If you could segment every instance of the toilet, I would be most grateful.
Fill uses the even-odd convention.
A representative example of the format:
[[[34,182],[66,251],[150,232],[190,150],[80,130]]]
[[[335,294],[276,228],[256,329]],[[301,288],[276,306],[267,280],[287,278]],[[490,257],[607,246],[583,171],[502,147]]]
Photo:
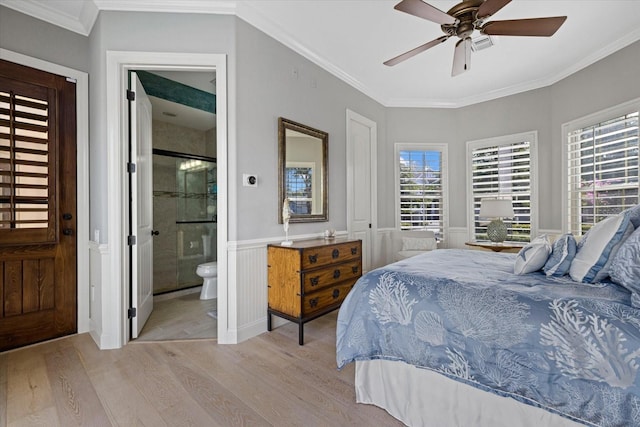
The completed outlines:
[[[217,297],[217,262],[209,262],[198,265],[196,272],[199,277],[203,278],[203,284],[200,296],[200,300],[205,300],[212,299]]]

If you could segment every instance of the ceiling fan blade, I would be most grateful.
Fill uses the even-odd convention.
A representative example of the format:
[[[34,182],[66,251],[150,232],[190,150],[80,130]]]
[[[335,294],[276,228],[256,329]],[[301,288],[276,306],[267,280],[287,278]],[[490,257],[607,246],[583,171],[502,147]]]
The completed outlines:
[[[418,54],[444,42],[450,37],[448,36],[442,36],[438,38],[422,45],[404,53],[384,62],[384,65],[391,66],[395,65],[412,57]]]
[[[470,69],[471,45],[471,39],[472,38],[468,37],[464,39],[457,42],[454,52],[453,66],[452,71],[452,76],[456,76]]]
[[[505,36],[535,36],[548,37],[553,35],[560,28],[567,18],[565,15],[559,17],[537,18],[529,19],[494,21],[486,23],[480,30],[482,34]]]
[[[434,22],[441,25],[446,24],[455,24],[457,20],[453,17],[429,4],[424,2],[421,0],[403,0],[394,7],[394,9]]]
[[[512,1],[510,0],[485,0],[478,9],[477,14],[477,18],[486,18],[493,15],[509,3]]]

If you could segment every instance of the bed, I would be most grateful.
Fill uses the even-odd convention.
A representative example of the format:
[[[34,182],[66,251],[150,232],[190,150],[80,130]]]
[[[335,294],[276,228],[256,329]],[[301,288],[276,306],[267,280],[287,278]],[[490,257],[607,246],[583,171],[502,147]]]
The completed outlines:
[[[549,277],[542,271],[519,275],[514,274],[514,263],[519,255],[469,250],[443,249],[406,259],[372,271],[360,278],[342,305],[337,320],[337,364],[339,369],[352,362],[356,363],[356,397],[358,402],[378,405],[409,426],[573,426],[577,425],[622,426],[640,425],[640,379],[637,374],[640,362],[640,310],[632,306],[630,290],[606,280],[593,284],[576,282],[569,276]]]

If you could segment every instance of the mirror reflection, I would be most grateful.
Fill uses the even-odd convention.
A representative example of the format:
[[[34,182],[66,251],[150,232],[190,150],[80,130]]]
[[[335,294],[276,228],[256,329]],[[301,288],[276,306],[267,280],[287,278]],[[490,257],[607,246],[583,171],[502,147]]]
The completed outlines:
[[[290,222],[328,221],[327,197],[327,155],[328,133],[282,118],[279,118],[279,222],[282,223],[282,202],[288,197],[291,215]]]

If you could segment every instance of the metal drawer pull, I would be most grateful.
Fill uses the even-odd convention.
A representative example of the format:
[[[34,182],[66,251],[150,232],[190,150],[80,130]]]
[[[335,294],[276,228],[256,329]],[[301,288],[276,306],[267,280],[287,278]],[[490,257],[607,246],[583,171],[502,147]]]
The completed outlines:
[[[339,278],[341,274],[340,270],[334,270],[333,274],[333,278],[335,279]]]
[[[316,263],[317,261],[317,259],[318,255],[316,254],[314,255],[309,255],[309,262],[312,263]]]
[[[318,285],[319,281],[319,276],[314,276],[316,277],[311,277],[310,280],[311,286],[315,286]]]
[[[351,248],[351,253],[352,255],[356,255],[358,251],[357,248],[358,247],[355,247]]]
[[[318,303],[318,299],[316,298],[314,298],[309,300],[309,303],[312,308],[316,307]]]
[[[333,298],[336,299],[339,297],[340,291],[339,289],[334,289],[332,295]]]
[[[352,269],[352,273],[355,274],[357,273],[359,269],[358,266],[353,266]]]
[[[63,228],[63,235],[69,236],[74,234],[74,230],[69,228],[65,228],[64,230]]]
[[[334,249],[332,252],[332,258],[335,259],[339,257],[339,251],[338,249]]]

